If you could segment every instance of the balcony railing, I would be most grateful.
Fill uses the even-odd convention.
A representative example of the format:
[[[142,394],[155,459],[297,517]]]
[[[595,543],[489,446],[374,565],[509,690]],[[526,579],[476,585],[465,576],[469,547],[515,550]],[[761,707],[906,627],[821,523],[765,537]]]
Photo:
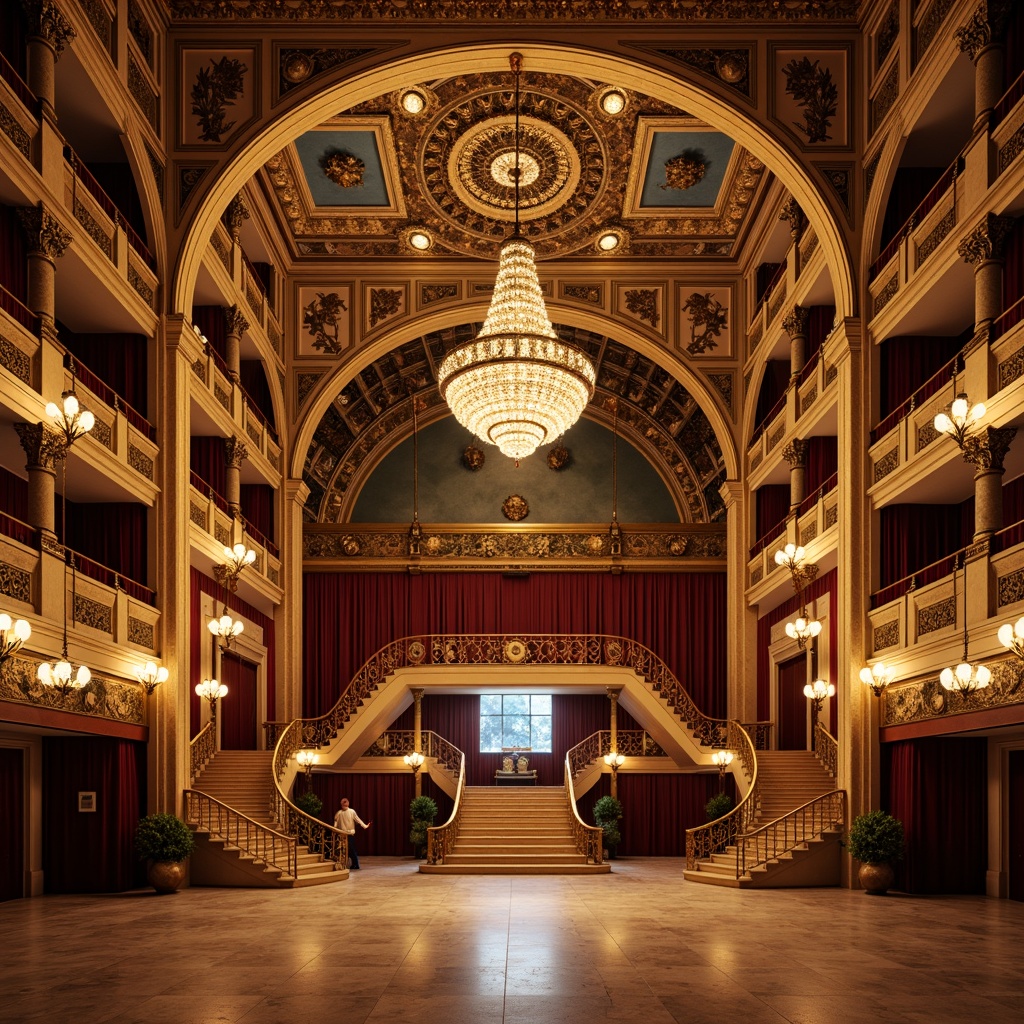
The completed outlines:
[[[83,364],[72,353],[66,352],[63,365],[72,373],[72,379],[76,378],[106,404],[117,412],[121,412],[134,427],[151,441],[156,442],[156,428],[96,374]]]
[[[249,412],[263,427],[268,433],[276,445],[278,442],[278,435],[273,425],[268,416],[259,409],[254,400],[240,383],[238,385],[246,404]]]
[[[993,110],[992,123],[994,127],[1000,124],[1024,95],[1024,73],[1022,73],[1011,85],[996,104]]]
[[[276,544],[268,538],[251,524],[246,518],[244,521],[244,529],[247,534],[260,545],[266,548],[269,553],[275,558],[279,558],[279,550]]]
[[[992,341],[996,340],[1001,337],[1022,320],[1024,320],[1024,295],[1016,301],[998,317],[993,321]]]
[[[804,384],[814,374],[821,355],[821,348],[819,348],[804,365],[800,372],[799,377],[798,386]]]
[[[142,584],[128,578],[121,573],[90,558],[68,547],[68,560],[70,565],[81,574],[116,590],[122,590],[130,596],[151,606],[156,606],[156,593]]]
[[[809,511],[819,502],[821,498],[835,489],[838,482],[838,473],[834,473],[800,503],[798,511],[798,517],[802,516]]]
[[[226,514],[230,516],[232,513],[229,502],[198,474],[194,470],[190,470],[190,484],[205,496],[212,500],[217,507]]]
[[[139,235],[132,227],[124,215],[70,146],[65,145],[64,154],[70,164],[77,179],[81,182],[111,220],[124,231],[129,243],[151,270],[156,271],[155,258]]]
[[[871,432],[870,443],[874,444],[888,433],[903,419],[917,408],[920,404],[939,392],[959,373],[963,371],[963,355],[962,350],[935,373],[877,425]]]
[[[23,303],[0,284],[0,308],[38,338],[39,334],[39,318]]]
[[[750,550],[749,555],[750,559],[756,558],[769,545],[775,540],[784,535],[790,518],[788,512],[785,517],[773,526],[757,540]]]
[[[0,53],[0,76],[8,85],[28,110],[38,117],[39,106],[38,99],[11,64]]]
[[[0,534],[31,548],[38,548],[37,530],[30,525],[0,510]]]
[[[769,412],[755,427],[752,434],[750,443],[751,447],[755,441],[762,436],[768,427],[785,408],[789,392],[787,388],[775,403]]]
[[[966,548],[954,552],[922,568],[883,588],[871,595],[871,609],[875,609],[901,597],[912,591],[950,575],[953,571],[961,566]]]
[[[1019,544],[1024,543],[1024,520],[1021,520],[999,531],[994,535],[992,548],[993,552],[1004,551]]]

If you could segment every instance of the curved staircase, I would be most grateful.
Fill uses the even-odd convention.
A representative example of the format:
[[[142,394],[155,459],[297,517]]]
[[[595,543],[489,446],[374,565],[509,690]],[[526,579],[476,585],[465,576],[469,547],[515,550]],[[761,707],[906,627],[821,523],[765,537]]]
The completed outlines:
[[[442,874],[492,874],[513,875],[594,874],[609,873],[608,863],[592,864],[576,847],[563,787],[506,788],[496,787],[465,787],[462,798],[461,822],[457,838],[441,864],[421,864],[419,872]]]

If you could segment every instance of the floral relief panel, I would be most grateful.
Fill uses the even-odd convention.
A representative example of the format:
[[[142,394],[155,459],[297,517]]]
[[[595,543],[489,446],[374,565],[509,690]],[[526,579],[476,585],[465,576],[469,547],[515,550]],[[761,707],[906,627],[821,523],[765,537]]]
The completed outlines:
[[[849,147],[850,95],[847,79],[850,60],[847,49],[794,49],[778,47],[774,49],[772,56],[772,115],[779,125],[806,147],[820,149],[839,149]]]
[[[179,138],[182,147],[223,146],[256,115],[256,70],[258,57],[255,48],[220,50],[184,48],[180,54],[182,93],[179,99]]]

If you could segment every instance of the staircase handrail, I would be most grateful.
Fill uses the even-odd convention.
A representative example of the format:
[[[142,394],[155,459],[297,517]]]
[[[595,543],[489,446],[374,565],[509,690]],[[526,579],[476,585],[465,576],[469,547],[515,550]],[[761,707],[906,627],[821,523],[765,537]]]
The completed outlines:
[[[298,844],[297,836],[287,835],[249,817],[200,790],[185,789],[185,820],[189,823],[207,829],[211,835],[224,840],[261,863],[277,868],[287,875],[297,878]]]
[[[206,724],[190,742],[190,785],[194,784],[195,780],[203,768],[216,753],[216,740],[214,722],[212,721]]]
[[[567,756],[574,783],[588,766],[612,751],[610,730],[598,730],[567,751]],[[644,729],[617,729],[616,752],[629,757],[666,757],[665,752]]]
[[[431,730],[421,730],[421,753],[437,762],[437,766],[451,777],[453,781],[457,779],[460,761],[464,753],[448,740]],[[415,750],[415,731],[411,729],[396,730],[390,729],[385,731],[366,750],[362,756],[367,757],[400,757]]]
[[[579,815],[573,783],[573,774],[567,752],[564,770],[564,781],[567,801],[569,807],[573,838],[578,852],[586,858],[587,862],[598,865],[603,862],[603,829],[599,826],[592,826],[585,823]]]
[[[456,793],[452,811],[446,822],[440,826],[432,826],[427,828],[427,864],[443,864],[448,854],[452,851],[461,826],[462,800],[465,787],[465,755],[461,752]]]
[[[685,834],[687,869],[694,870],[698,859],[706,858],[730,845],[752,822],[757,812],[760,801],[757,758],[754,743],[745,727],[739,721],[730,721],[725,748],[738,753],[743,770],[751,781],[747,792],[734,808],[718,819],[687,830]]]
[[[319,854],[322,861],[332,861],[344,869],[348,862],[348,834],[303,811],[292,802],[281,785],[281,779],[285,769],[277,767],[282,763],[287,764],[287,759],[282,753],[294,739],[293,733],[301,734],[302,719],[295,719],[280,737],[274,751],[272,776],[274,788],[271,795],[276,819],[287,832],[308,848],[310,852]]]
[[[731,722],[704,714],[661,657],[642,644],[627,637],[600,634],[425,634],[406,637],[390,642],[367,659],[329,712],[314,718],[294,720],[301,723],[301,731],[292,734],[280,764],[275,756],[275,769],[282,774],[288,758],[300,747],[326,747],[365,701],[369,701],[385,678],[400,668],[433,665],[462,665],[497,664],[530,666],[539,664],[602,665],[632,669],[660,697],[703,746],[723,747]],[[771,722],[745,723],[758,749],[766,749],[770,736]],[[267,742],[279,744],[282,734],[292,732],[293,723],[266,722]]]
[[[846,819],[846,790],[837,789],[812,800],[749,833],[736,835],[736,879],[740,878],[756,868],[776,859],[818,837],[826,830],[843,829]]]
[[[814,752],[824,769],[835,778],[838,773],[838,740],[832,736],[824,725],[819,720],[816,724],[814,743]]]

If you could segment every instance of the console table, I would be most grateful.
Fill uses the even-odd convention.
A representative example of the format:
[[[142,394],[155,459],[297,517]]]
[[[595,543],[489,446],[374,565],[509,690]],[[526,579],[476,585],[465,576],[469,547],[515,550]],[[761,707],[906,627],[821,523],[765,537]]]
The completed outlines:
[[[499,786],[528,786],[537,784],[537,769],[518,772],[509,772],[498,769],[495,773],[495,784]]]

